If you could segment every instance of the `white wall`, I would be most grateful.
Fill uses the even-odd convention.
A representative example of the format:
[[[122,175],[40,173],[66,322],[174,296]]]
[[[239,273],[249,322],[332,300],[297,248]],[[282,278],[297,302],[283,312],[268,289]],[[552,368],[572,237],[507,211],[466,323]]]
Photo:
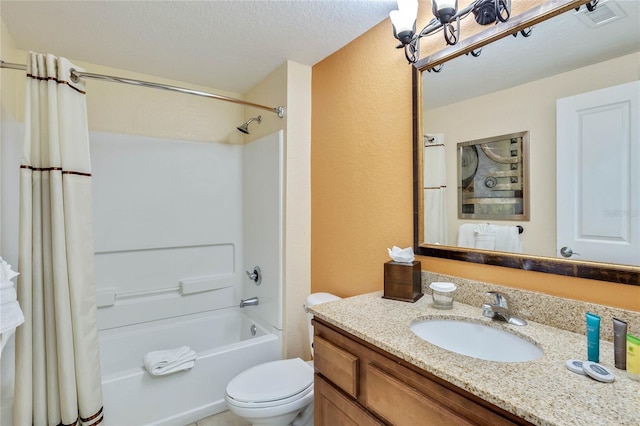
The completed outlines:
[[[457,220],[457,165],[456,145],[460,142],[530,130],[530,176],[535,178],[530,180],[530,221],[525,223],[504,221],[504,224],[524,225],[524,232],[521,236],[524,252],[555,258],[556,226],[556,164],[555,160],[556,140],[556,99],[640,79],[640,54],[636,53],[608,61],[519,86],[443,107],[424,111],[424,133],[443,133],[445,137],[448,187],[447,198],[449,244],[455,245],[458,228],[463,221]]]
[[[311,268],[310,264],[311,252],[310,156],[311,140],[311,67],[288,61],[245,94],[246,100],[269,106],[285,105],[286,109],[286,116],[282,120],[272,113],[263,114],[263,123],[259,126],[254,124],[250,127],[251,135],[246,138],[252,140],[279,129],[285,129],[284,142],[284,239],[283,246],[285,263],[283,272],[284,288],[284,353],[286,358],[301,357],[308,360],[310,356],[307,328],[307,318],[302,308],[311,287]],[[246,117],[255,116],[259,111],[247,108]]]
[[[288,60],[287,65],[287,97],[286,104],[288,108],[286,161],[286,181],[285,242],[286,276],[285,298],[286,338],[287,357],[301,357],[309,360],[310,354],[308,336],[308,318],[302,307],[310,293],[311,283],[311,177],[310,173],[311,151],[311,68]]]

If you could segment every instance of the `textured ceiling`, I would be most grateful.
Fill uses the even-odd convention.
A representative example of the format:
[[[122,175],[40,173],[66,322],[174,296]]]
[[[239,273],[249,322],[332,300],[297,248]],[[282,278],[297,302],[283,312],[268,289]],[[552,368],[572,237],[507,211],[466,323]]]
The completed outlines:
[[[287,60],[311,66],[338,50],[369,29],[388,17],[389,11],[396,8],[396,0],[361,1],[345,0],[321,1],[314,0],[278,1],[70,1],[17,1],[1,0],[0,14],[19,49],[50,53],[78,60],[172,79],[240,93],[244,93]],[[389,25],[389,48],[391,53],[396,43]]]
[[[81,61],[113,67],[239,93],[244,93],[288,59],[311,66],[339,49],[386,18],[397,5],[396,0],[272,0],[196,1],[192,0],[148,1],[58,1],[0,0],[0,15],[20,49],[51,53]],[[590,31],[569,12],[535,28],[529,39],[509,37],[498,44],[486,48],[480,58],[463,57],[447,64],[437,76],[432,73],[424,85],[435,84],[448,90],[429,91],[430,107],[456,102],[472,94],[479,95],[550,75],[551,71],[567,70],[586,65],[596,57],[602,60],[639,50],[640,42],[640,0],[600,0],[600,4],[617,3],[626,13],[626,19]],[[389,23],[389,55],[402,55],[401,51],[394,49],[396,43]],[[514,60],[516,53],[525,56]]]

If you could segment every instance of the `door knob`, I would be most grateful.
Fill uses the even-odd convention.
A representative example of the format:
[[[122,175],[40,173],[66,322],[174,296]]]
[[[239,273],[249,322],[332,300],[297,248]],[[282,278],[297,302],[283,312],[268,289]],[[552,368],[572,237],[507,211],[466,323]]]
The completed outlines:
[[[563,257],[568,258],[574,255],[580,255],[579,253],[575,253],[571,248],[565,246],[560,249],[560,253]]]

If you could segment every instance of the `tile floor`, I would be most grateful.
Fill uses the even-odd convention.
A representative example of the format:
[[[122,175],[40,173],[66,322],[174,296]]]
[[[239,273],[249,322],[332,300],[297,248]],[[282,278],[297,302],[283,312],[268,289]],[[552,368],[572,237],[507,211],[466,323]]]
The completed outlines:
[[[229,411],[227,411],[199,420],[197,422],[189,424],[188,426],[251,426],[251,424],[243,419],[235,415]]]

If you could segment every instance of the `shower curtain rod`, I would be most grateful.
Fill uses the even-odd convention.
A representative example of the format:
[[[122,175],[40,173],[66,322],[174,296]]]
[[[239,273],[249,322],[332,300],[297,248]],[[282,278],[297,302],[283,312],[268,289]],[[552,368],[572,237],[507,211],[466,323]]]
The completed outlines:
[[[171,91],[199,96],[226,101],[262,109],[276,113],[279,118],[283,118],[285,113],[284,106],[279,106],[274,108],[221,95],[174,86],[140,80],[83,72],[71,68],[71,80],[76,82],[81,78],[89,78],[146,87],[161,89]],[[26,71],[26,65],[11,63],[0,60],[0,68],[3,68]]]

